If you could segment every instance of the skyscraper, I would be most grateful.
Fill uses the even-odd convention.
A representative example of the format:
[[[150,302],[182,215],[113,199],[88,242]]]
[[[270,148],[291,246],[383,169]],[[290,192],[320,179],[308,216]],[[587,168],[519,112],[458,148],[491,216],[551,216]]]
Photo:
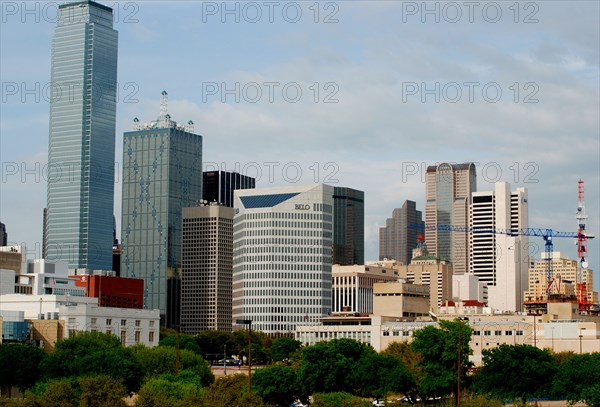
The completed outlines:
[[[426,178],[426,190],[425,223],[426,227],[434,227],[438,225],[450,225],[467,227],[469,223],[469,209],[471,194],[476,191],[476,172],[474,163],[453,164],[441,163],[441,164],[427,167]],[[425,234],[427,248],[431,254],[452,262],[454,275],[462,274],[468,271],[469,259],[469,237],[467,233],[460,233],[442,230],[426,229]]]
[[[234,190],[239,189],[244,189],[255,188],[255,178],[235,172],[219,171],[205,171],[203,174],[203,198],[209,204],[214,202],[232,208],[233,202]]]
[[[160,309],[162,325],[173,326],[179,323],[182,222],[182,208],[196,205],[202,196],[202,136],[193,133],[192,127],[178,126],[166,112],[166,92],[163,92],[160,117],[156,121],[143,125],[136,125],[136,130],[124,133],[123,160],[123,179],[121,237],[121,276],[144,279],[144,306],[148,309]]]
[[[232,300],[233,224],[234,208],[218,205],[206,205],[187,208],[183,208],[181,295],[181,314],[180,321],[182,330],[189,334],[196,334],[204,330],[211,330],[232,331]]]
[[[528,236],[510,236],[505,234],[487,233],[468,233],[469,243],[469,272],[475,274],[480,281],[488,285],[488,306],[504,311],[520,311],[523,303],[523,293],[527,288],[527,275],[529,263]],[[528,205],[527,190],[523,188],[518,188],[511,193],[509,183],[503,182],[496,182],[494,191],[474,192],[471,198],[469,227],[495,230],[520,229],[528,228]]]
[[[334,202],[333,214],[334,218],[333,264],[346,265],[360,265],[364,264],[364,192],[355,189],[344,187],[334,187],[334,192],[333,196]]]
[[[4,223],[0,222],[0,246],[7,246],[8,240],[8,233],[7,235],[6,227]]]
[[[58,11],[58,21],[53,40],[51,67],[50,131],[48,164],[47,217],[47,258],[68,261],[69,268],[77,268],[110,270],[112,261],[112,226],[114,187],[117,56],[118,33],[113,28],[112,9],[92,1],[81,1],[60,5]]]
[[[234,195],[233,252],[233,320],[242,319],[252,320],[253,328],[269,334],[289,333],[295,329],[297,323],[317,320],[332,311],[332,278],[331,251],[333,240],[333,187],[328,185],[308,185],[272,188],[236,190]]]
[[[385,227],[380,228],[379,233],[379,260],[388,259],[393,259],[400,262],[405,265],[409,264],[412,257],[413,250],[417,247],[419,234],[423,233],[422,229],[411,227],[413,225],[424,225],[421,211],[416,210],[416,203],[407,199],[401,207],[394,209],[392,213],[392,217],[387,219]]]

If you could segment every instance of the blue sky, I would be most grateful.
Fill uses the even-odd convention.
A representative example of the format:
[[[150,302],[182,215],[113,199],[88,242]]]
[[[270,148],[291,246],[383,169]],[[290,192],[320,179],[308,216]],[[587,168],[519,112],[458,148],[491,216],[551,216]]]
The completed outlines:
[[[169,92],[169,113],[182,124],[193,119],[196,131],[204,136],[204,164],[206,168],[245,169],[250,176],[262,171],[256,186],[265,187],[296,183],[326,182],[365,190],[366,259],[377,259],[378,229],[407,198],[416,201],[419,209],[424,209],[424,168],[437,162],[478,162],[478,190],[489,190],[496,180],[529,189],[530,226],[576,232],[577,179],[585,179],[589,232],[599,234],[600,135],[599,62],[599,3],[594,1],[475,2],[472,15],[464,2],[412,2],[371,0],[324,2],[198,2],[186,1],[100,2],[116,9],[115,27],[119,32],[119,101],[117,109],[117,171],[122,161],[122,133],[132,129],[132,120],[151,121],[158,115],[161,90]],[[56,2],[1,2],[0,53],[2,92],[0,119],[2,178],[0,202],[1,221],[7,224],[10,241],[39,247],[46,188],[43,171],[47,158],[49,104],[42,90],[50,82],[50,57]],[[599,240],[589,242],[591,268],[599,272]],[[572,239],[557,239],[556,247],[573,258],[577,255]],[[115,208],[120,226],[120,182],[115,185]],[[543,240],[532,239],[541,249]],[[225,7],[240,14],[226,14]],[[269,7],[273,7],[272,23],[269,18]],[[259,9],[262,17],[253,22]],[[295,102],[297,89],[303,93]]]

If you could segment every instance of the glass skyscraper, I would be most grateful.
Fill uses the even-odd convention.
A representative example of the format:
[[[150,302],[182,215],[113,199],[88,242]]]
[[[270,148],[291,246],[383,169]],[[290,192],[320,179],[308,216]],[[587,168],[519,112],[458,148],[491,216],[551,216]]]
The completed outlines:
[[[413,249],[417,248],[418,240],[418,236],[424,232],[418,229],[415,225],[424,227],[424,223],[422,219],[422,212],[416,209],[416,204],[414,201],[406,200],[401,208],[395,208],[392,213],[392,217],[386,220],[386,226],[379,229],[379,260],[389,259],[393,259],[400,262],[406,266],[411,263]]]
[[[364,264],[364,192],[359,190],[345,187],[334,187],[334,192],[333,196],[334,202],[334,219],[333,264],[345,265]]]
[[[123,160],[121,277],[144,278],[144,305],[146,309],[160,309],[162,324],[168,326],[179,325],[181,256],[182,248],[182,208],[195,206],[202,197],[202,136],[192,133],[191,129],[180,126],[170,118],[164,111],[158,120],[135,130],[124,134]]]
[[[53,40],[51,63],[51,89],[47,205],[47,229],[46,254],[48,259],[68,261],[69,268],[102,269],[109,271],[112,267],[113,218],[117,61],[118,33],[113,28],[113,9],[91,1],[82,1],[60,5],[57,25]]]

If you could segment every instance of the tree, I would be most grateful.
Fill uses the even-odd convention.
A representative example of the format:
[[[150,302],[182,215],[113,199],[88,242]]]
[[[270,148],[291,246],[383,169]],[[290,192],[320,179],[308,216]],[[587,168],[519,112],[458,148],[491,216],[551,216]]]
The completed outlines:
[[[472,330],[465,322],[457,321],[439,321],[439,328],[432,326],[428,326],[415,332],[412,344],[413,350],[422,354],[423,358],[419,364],[422,368],[424,373],[419,385],[419,392],[422,399],[445,396],[453,392],[457,395],[458,372],[458,352],[460,348],[460,378],[462,383],[471,364],[467,357],[473,353],[469,346]]]
[[[292,367],[279,365],[272,366],[263,368],[256,371],[252,377],[252,389],[261,396],[265,403],[275,405],[290,405],[295,399],[302,398],[301,386],[298,382],[295,371]]]
[[[72,379],[59,379],[45,382],[39,383],[30,391],[25,394],[26,405],[34,407],[77,407],[79,404],[79,397],[80,395],[76,388],[76,382]]]
[[[198,377],[194,372],[183,370],[178,377],[171,374],[166,374],[147,380],[140,389],[136,402],[136,406],[166,406],[189,405],[198,405],[200,402],[200,388]]]
[[[256,407],[264,407],[265,405],[259,395],[254,392],[248,394],[247,383],[247,376],[240,374],[233,375],[219,378],[205,390],[201,399],[204,406],[211,407],[228,407],[233,406]]]
[[[54,352],[40,362],[40,368],[45,374],[45,379],[77,377],[101,374],[109,376],[122,381],[128,391],[133,392],[139,388],[144,375],[143,369],[134,356],[131,350],[127,348],[123,348],[118,338],[112,335],[94,332],[79,332],[75,336],[57,342]]]
[[[475,375],[473,386],[474,391],[488,394],[499,399],[519,399],[524,402],[531,397],[540,397],[549,396],[553,377],[557,370],[557,363],[548,349],[541,350],[530,345],[509,345],[503,344],[498,347],[483,351],[483,365]]]
[[[590,406],[594,404],[595,395],[598,395],[600,379],[600,371],[598,368],[600,365],[600,353],[595,353],[591,354],[572,354],[560,362],[552,383],[553,392],[556,397],[567,400],[572,403],[576,403],[580,401],[586,402]]]
[[[189,350],[199,355],[202,353],[201,349],[195,339],[191,336],[183,334],[179,334],[179,350]],[[178,334],[169,334],[159,341],[159,346],[167,346],[171,347],[176,348],[178,339],[177,338]]]
[[[149,348],[142,345],[131,347],[131,349],[137,361],[142,367],[147,376],[151,377],[166,374],[176,375],[176,369],[177,352],[175,348],[164,346]],[[200,386],[209,386],[214,380],[214,376],[207,362],[200,356],[188,350],[180,350],[179,355],[179,370],[191,370],[197,375]]]
[[[286,337],[276,338],[272,343],[271,348],[271,356],[274,361],[282,361],[286,359],[290,359],[293,353],[297,351],[301,347],[302,343],[299,341],[292,338]]]
[[[401,360],[408,370],[413,381],[413,387],[404,392],[407,398],[415,403],[419,395],[418,391],[424,376],[423,361],[423,355],[420,353],[415,351],[410,342],[392,342],[383,353],[384,354],[391,355]]]
[[[314,345],[302,348],[298,370],[299,381],[306,387],[308,394],[319,392],[354,391],[354,382],[353,373],[356,368],[361,357],[366,353],[376,353],[371,346],[351,339],[335,339],[328,342],[320,342]]]
[[[41,375],[39,367],[40,363],[46,355],[42,349],[28,344],[7,343],[0,345],[0,387],[7,386],[10,399],[12,387],[16,386],[22,393],[26,389],[34,385]]]
[[[414,379],[402,361],[391,355],[366,352],[362,356],[353,373],[355,388],[361,395],[366,397],[387,398],[388,393],[405,393],[414,388]]]
[[[313,407],[372,407],[372,404],[370,402],[346,392],[334,392],[330,393],[315,393],[313,396],[313,403],[310,405]]]
[[[219,355],[219,360],[222,356],[224,351],[224,345],[226,345],[228,354],[238,354],[240,349],[240,344],[234,343],[233,338],[233,334],[229,332],[210,330],[201,332],[194,338],[202,351],[205,358],[208,358],[208,355]],[[241,346],[244,346],[248,341],[246,335],[246,340]]]
[[[108,376],[102,375],[94,376],[80,378],[78,382],[81,392],[79,407],[100,407],[104,406],[125,407],[126,405],[123,399],[126,395],[126,389],[120,381]]]

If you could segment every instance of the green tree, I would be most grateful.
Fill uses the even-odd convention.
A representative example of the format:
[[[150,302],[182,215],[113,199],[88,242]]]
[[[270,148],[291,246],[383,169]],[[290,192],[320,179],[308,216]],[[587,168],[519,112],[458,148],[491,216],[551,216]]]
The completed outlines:
[[[17,344],[8,343],[0,345],[0,387],[8,387],[8,394],[10,399],[12,387],[17,387],[22,393],[26,389],[34,385],[41,375],[39,365],[46,355],[42,349],[28,344]]]
[[[554,375],[557,370],[557,363],[548,349],[541,350],[530,345],[509,345],[503,344],[498,347],[483,351],[483,365],[477,372],[474,378],[473,391],[485,393],[499,399],[519,399],[524,402],[531,397],[546,397],[550,395],[551,385]]]
[[[200,401],[201,388],[199,384],[199,379],[195,372],[183,370],[178,377],[167,373],[150,379],[141,386],[135,406],[168,406],[191,405],[198,405]]]
[[[301,391],[301,387],[298,382],[295,371],[292,367],[279,365],[274,365],[257,370],[252,376],[252,389],[261,396],[265,403],[275,405],[290,405],[295,399],[304,398]]]
[[[370,402],[346,392],[332,392],[330,393],[315,393],[313,396],[313,401],[311,405],[313,407],[372,407]]]
[[[366,353],[375,353],[372,347],[354,340],[345,338],[343,339],[335,339],[328,342],[320,342],[314,345],[302,348],[298,370],[299,381],[305,386],[308,393],[345,391],[352,392],[354,388],[354,382],[353,373],[356,368],[361,357]]]
[[[423,361],[423,355],[420,353],[415,351],[410,342],[392,342],[384,352],[381,353],[391,355],[401,360],[408,370],[413,381],[413,387],[404,392],[407,398],[413,402],[416,402],[417,398],[419,398],[419,389],[424,376]]]
[[[221,358],[224,352],[224,345],[226,345],[228,355],[235,354],[239,354],[240,349],[248,342],[247,335],[245,340],[241,345],[234,340],[233,333],[221,331],[210,330],[201,332],[194,338],[202,351],[205,358],[209,355],[220,355],[217,359]]]
[[[381,354],[365,352],[362,356],[353,372],[354,383],[354,387],[359,394],[365,397],[387,398],[388,393],[406,393],[415,387],[414,379],[407,368],[401,360],[389,354]]]
[[[202,354],[201,349],[195,339],[191,336],[184,334],[179,334],[179,350],[188,350],[193,352],[198,355]],[[166,346],[176,348],[178,339],[177,338],[178,334],[169,334],[162,338],[159,342],[159,346]]]
[[[78,383],[81,391],[79,407],[125,407],[126,405],[123,399],[126,395],[126,389],[120,381],[108,376],[102,375],[94,376],[79,378]]]
[[[25,404],[29,407],[78,407],[80,394],[77,388],[75,379],[71,378],[69,379],[61,379],[48,381],[39,383],[30,391],[26,392],[25,397]]]
[[[101,374],[109,376],[122,381],[128,391],[133,392],[139,389],[144,373],[143,369],[134,356],[130,349],[122,347],[119,339],[112,335],[94,332],[79,332],[75,336],[57,342],[54,352],[40,362],[40,368],[45,374],[45,379],[77,377]]]
[[[228,407],[233,406],[256,407],[264,407],[265,405],[259,395],[256,392],[248,393],[247,384],[247,376],[240,374],[231,375],[219,378],[204,391],[201,399],[204,406],[209,407]]]
[[[281,337],[273,340],[271,347],[271,354],[273,361],[282,361],[286,359],[290,359],[292,355],[301,347],[302,343],[299,341],[292,338],[286,337]]]
[[[423,358],[420,364],[423,370],[423,375],[419,384],[419,392],[422,399],[445,396],[453,392],[457,395],[458,371],[458,352],[460,348],[460,374],[461,384],[465,380],[467,371],[471,364],[467,357],[473,353],[469,346],[472,330],[465,322],[457,321],[439,321],[439,328],[432,326],[428,326],[415,332],[412,344],[413,350],[422,354]]]
[[[557,371],[552,382],[553,392],[556,397],[567,400],[572,403],[583,401],[589,405],[593,405],[593,400],[587,400],[586,393],[593,397],[597,390],[592,389],[600,383],[600,353],[594,353],[592,354],[571,354],[570,357],[564,359],[559,363]]]
[[[176,349],[167,346],[150,348],[140,345],[131,348],[136,360],[142,367],[147,376],[156,376],[166,374],[176,375],[177,352]],[[180,350],[179,355],[179,370],[192,370],[198,378],[200,386],[207,386],[214,381],[214,376],[207,362],[199,355],[194,354],[191,350]]]

